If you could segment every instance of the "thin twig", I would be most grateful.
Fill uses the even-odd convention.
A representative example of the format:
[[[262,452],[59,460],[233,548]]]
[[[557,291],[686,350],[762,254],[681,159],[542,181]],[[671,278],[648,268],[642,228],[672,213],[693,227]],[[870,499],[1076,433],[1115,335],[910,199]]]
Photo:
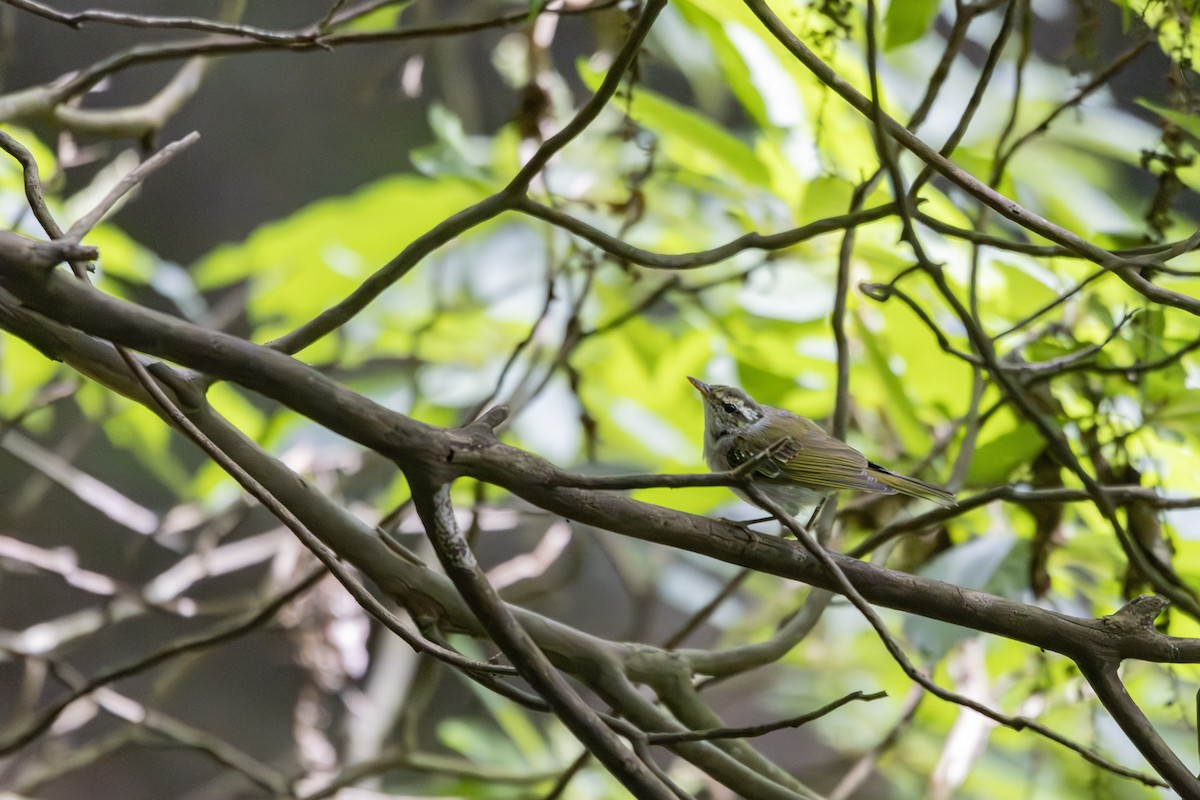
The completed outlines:
[[[799,727],[825,716],[844,705],[857,700],[868,702],[886,697],[887,693],[882,691],[866,694],[860,691],[854,691],[811,712],[783,720],[744,727],[724,727],[684,732],[662,733],[650,733],[645,736],[648,741],[655,744],[672,744],[681,742],[702,741],[724,738],[744,738],[760,736],[777,730]]]
[[[164,166],[178,154],[192,145],[200,138],[200,133],[193,131],[184,137],[165,146],[121,178],[97,205],[77,221],[60,237],[71,243],[79,244],[85,236],[121,198],[155,171]]]
[[[281,608],[314,585],[326,573],[322,567],[312,570],[293,586],[241,619],[215,626],[212,631],[175,641],[160,649],[121,666],[108,668],[74,687],[66,696],[58,698],[49,706],[40,711],[37,717],[17,731],[9,733],[4,739],[0,739],[0,755],[11,753],[27,744],[49,728],[71,703],[113,682],[141,673],[168,660],[184,654],[209,648],[252,632],[273,618]]]
[[[757,505],[772,514],[799,540],[804,547],[823,567],[838,587],[840,593],[847,597],[865,618],[878,635],[885,648],[906,675],[938,698],[970,709],[1002,725],[1017,730],[1029,729],[1075,752],[1091,763],[1119,775],[1136,780],[1151,786],[1165,786],[1162,781],[1110,761],[1089,748],[1074,742],[1035,721],[1025,717],[1006,715],[958,693],[943,688],[915,667],[875,610],[850,581],[828,552],[815,541],[808,532],[760,489],[752,484],[745,489]],[[1175,779],[1170,785],[1174,788],[1180,786]]]

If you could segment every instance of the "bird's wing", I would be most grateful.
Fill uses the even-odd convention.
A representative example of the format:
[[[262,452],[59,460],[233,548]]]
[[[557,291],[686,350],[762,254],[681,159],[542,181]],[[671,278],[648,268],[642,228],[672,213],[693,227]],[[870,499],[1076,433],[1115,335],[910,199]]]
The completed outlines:
[[[781,433],[760,446],[756,436],[753,442],[744,437],[739,437],[728,453],[730,468],[736,468],[767,450],[771,451],[769,456],[760,460],[754,470],[754,476],[762,478],[784,481],[788,480],[784,474],[783,465],[800,451],[801,446],[798,440]]]
[[[755,439],[772,443],[785,438],[795,445],[782,447],[772,458],[766,460],[757,472],[770,479],[795,482],[807,487],[820,490],[857,489],[887,493],[896,491],[875,478],[868,472],[869,462],[863,454],[841,441],[827,434],[815,422],[781,410],[764,417]],[[803,428],[803,434],[795,435],[797,421]]]

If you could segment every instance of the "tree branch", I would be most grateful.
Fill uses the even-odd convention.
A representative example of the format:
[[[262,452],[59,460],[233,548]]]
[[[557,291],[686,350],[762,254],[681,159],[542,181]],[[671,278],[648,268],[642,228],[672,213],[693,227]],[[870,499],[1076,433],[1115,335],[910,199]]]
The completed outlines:
[[[449,497],[449,484],[435,486],[420,473],[408,473],[416,508],[424,523],[431,543],[449,577],[480,622],[517,668],[522,677],[550,704],[561,721],[621,783],[638,797],[667,800],[677,796],[645,763],[634,756],[600,718],[578,695],[552,665],[504,604],[490,585],[457,527]]]

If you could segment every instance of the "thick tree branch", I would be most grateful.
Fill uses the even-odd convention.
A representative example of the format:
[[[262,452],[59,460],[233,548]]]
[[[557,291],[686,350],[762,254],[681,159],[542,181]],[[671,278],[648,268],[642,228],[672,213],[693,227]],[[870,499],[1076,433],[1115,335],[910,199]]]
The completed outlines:
[[[1146,759],[1184,799],[1195,800],[1200,797],[1200,780],[1168,746],[1127,691],[1118,676],[1119,659],[1105,658],[1098,654],[1096,658],[1077,661],[1083,674],[1113,718]],[[1115,629],[1134,633],[1153,631],[1154,620],[1168,603],[1161,597],[1140,597],[1103,621]]]
[[[108,296],[58,271],[33,270],[10,262],[0,265],[0,283],[32,309],[40,309],[85,331],[251,388],[397,462],[406,470],[421,467],[434,476],[468,475],[498,485],[551,512],[599,527],[826,588],[835,586],[818,566],[797,547],[779,540],[756,536],[748,540],[742,528],[591,490],[568,488],[581,478],[559,470],[535,455],[506,446],[476,431],[436,429],[389,410],[342,387],[298,361],[276,351]],[[1005,636],[1068,655],[1080,648],[1110,649],[1124,658],[1183,663],[1200,659],[1200,641],[1156,636],[1111,639],[1093,622],[845,559],[839,565],[869,601]]]
[[[668,799],[676,796],[617,736],[578,695],[554,667],[503,603],[484,575],[455,521],[447,484],[432,486],[420,471],[408,472],[415,504],[440,562],[472,611],[532,687],[546,699],[566,726],[618,780],[638,797]]]
[[[374,580],[388,594],[397,598],[421,620],[480,636],[487,634],[448,581],[407,558],[400,558],[379,536],[350,513],[312,489],[278,461],[266,455],[194,397],[190,386],[160,367],[154,373],[188,395],[188,417],[209,441],[241,466],[310,530],[320,531],[323,542]],[[577,677],[596,682],[596,691],[613,702],[625,695],[611,693],[611,686],[627,680],[622,671],[643,676],[655,672],[653,649],[638,645],[616,645],[584,634],[528,611],[513,607],[512,612],[559,667],[572,670]],[[97,341],[26,310],[0,303],[0,325],[37,343],[50,356],[82,367],[121,393],[158,408],[143,384],[133,380],[112,346]],[[671,747],[728,785],[741,787],[746,797],[767,800],[794,800],[798,796],[762,778],[708,743],[680,743]],[[544,704],[464,664],[466,675],[529,708],[546,711]],[[472,437],[491,436],[491,428],[503,420],[505,409],[495,408],[461,432]],[[647,702],[636,692],[637,708],[617,704],[622,713],[637,719]],[[678,729],[674,721],[660,724],[657,729]],[[620,728],[622,735],[633,735],[635,730]],[[508,671],[509,667],[493,667],[493,671]]]

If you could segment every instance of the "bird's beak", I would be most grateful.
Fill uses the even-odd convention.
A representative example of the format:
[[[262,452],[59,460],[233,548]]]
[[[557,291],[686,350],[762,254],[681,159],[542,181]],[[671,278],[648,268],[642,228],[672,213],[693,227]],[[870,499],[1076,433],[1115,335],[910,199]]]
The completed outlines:
[[[711,392],[709,385],[693,377],[688,376],[688,381],[700,392],[702,396],[707,397]]]

